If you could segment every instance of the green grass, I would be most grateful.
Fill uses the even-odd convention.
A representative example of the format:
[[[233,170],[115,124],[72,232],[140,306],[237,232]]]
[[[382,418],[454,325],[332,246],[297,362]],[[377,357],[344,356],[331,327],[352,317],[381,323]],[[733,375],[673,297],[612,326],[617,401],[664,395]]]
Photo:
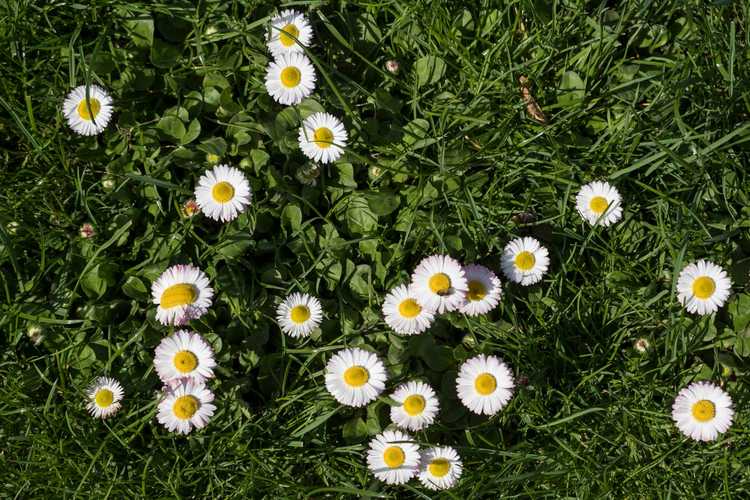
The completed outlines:
[[[472,1],[295,2],[313,21],[318,85],[314,99],[290,110],[274,103],[265,93],[265,24],[275,8],[261,1],[169,2],[146,5],[118,0],[72,3],[24,1],[0,4],[0,203],[0,325],[3,341],[0,364],[0,495],[19,498],[304,497],[336,496],[435,497],[416,482],[394,489],[377,482],[364,466],[368,439],[389,424],[386,401],[361,409],[340,408],[325,391],[322,370],[333,349],[365,343],[387,360],[391,388],[410,377],[423,377],[437,389],[443,406],[439,423],[416,436],[421,442],[454,445],[465,460],[462,480],[445,498],[516,497],[709,498],[749,497],[750,249],[750,9],[745,2],[691,0],[686,2]],[[191,325],[213,342],[220,366],[212,386],[219,410],[206,429],[182,439],[169,434],[155,421],[156,376],[151,365],[154,347],[168,330],[155,322],[147,288],[168,264],[191,262],[206,270],[219,294],[209,314]],[[409,339],[393,336],[380,318],[379,304],[388,289],[404,281],[421,257],[438,251],[499,270],[499,254],[509,238],[527,234],[539,236],[551,250],[552,270],[538,287],[506,286],[502,306],[486,318],[442,317],[428,334]],[[208,152],[245,171],[255,192],[250,212],[226,226],[180,216],[179,210],[207,165]],[[478,351],[500,355],[527,381],[504,411],[490,419],[470,416],[455,399],[454,378],[458,364]],[[682,386],[703,378],[723,383],[738,409],[734,426],[715,444],[697,444],[682,438],[670,418],[671,401]],[[306,164],[295,144],[299,115],[322,108],[344,118],[352,140],[345,159],[321,170],[315,187],[296,179]],[[708,257],[726,268],[735,282],[730,303],[713,317],[699,318],[683,312],[674,293],[675,278],[686,262]],[[59,112],[65,93],[86,81],[99,82],[115,96],[117,115],[98,138],[76,138]],[[277,302],[294,288],[321,296],[327,316],[320,332],[303,342],[282,337],[272,317]],[[626,210],[622,222],[607,231],[584,225],[572,204],[580,184],[603,178],[619,187]],[[126,388],[125,410],[107,422],[95,421],[85,413],[83,391],[94,376],[116,376]],[[527,115],[517,79],[524,75],[550,123],[541,126]],[[25,332],[33,325],[41,325],[45,339],[35,346]],[[98,234],[89,241],[77,235],[82,223],[91,222]],[[631,345],[644,336],[652,348],[641,355]],[[387,59],[398,59],[401,69],[395,76],[384,70]],[[520,224],[521,213],[535,214],[532,223]]]

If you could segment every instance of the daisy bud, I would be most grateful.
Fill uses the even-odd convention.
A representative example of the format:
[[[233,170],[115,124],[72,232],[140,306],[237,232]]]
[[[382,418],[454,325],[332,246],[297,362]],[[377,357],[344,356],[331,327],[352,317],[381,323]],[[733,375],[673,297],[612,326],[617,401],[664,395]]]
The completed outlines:
[[[106,191],[111,191],[114,189],[115,183],[113,179],[109,177],[104,177],[102,181],[102,188]]]
[[[192,217],[200,212],[200,208],[195,200],[191,198],[184,203],[181,210],[183,217],[188,218]]]
[[[399,62],[396,60],[392,59],[387,61],[386,60],[385,66],[388,72],[392,74],[397,74],[400,68]]]
[[[17,230],[19,226],[18,222],[14,221],[10,221],[6,226],[6,230],[7,230],[9,234],[14,235],[17,233]]]
[[[95,231],[91,223],[84,223],[81,227],[79,232],[81,237],[86,239],[90,239],[91,238],[95,235]]]
[[[206,156],[206,160],[209,165],[214,165],[218,164],[221,159],[222,158],[218,155],[213,153],[207,153]]]
[[[42,341],[44,339],[43,330],[41,326],[37,324],[33,324],[28,327],[26,334],[28,338],[29,338],[34,345],[39,345]]]
[[[637,351],[642,353],[646,352],[649,348],[650,344],[646,338],[638,338],[634,343],[634,347]]]

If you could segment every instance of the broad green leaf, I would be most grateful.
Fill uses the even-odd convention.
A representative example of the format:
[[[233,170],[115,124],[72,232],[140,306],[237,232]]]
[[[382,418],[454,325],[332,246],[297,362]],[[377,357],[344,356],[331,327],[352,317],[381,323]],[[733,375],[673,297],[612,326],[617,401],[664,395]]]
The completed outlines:
[[[436,56],[424,56],[416,61],[415,68],[418,86],[422,86],[435,83],[441,79],[444,76],[446,67],[445,61],[441,58]]]
[[[154,26],[154,21],[150,18],[145,19],[137,19],[125,21],[124,25],[131,37],[135,45],[139,47],[146,48],[151,46],[153,42]]]
[[[157,129],[161,130],[164,134],[178,142],[181,142],[186,133],[185,127],[182,121],[175,116],[167,115],[168,116],[163,116],[157,124]]]
[[[579,75],[573,71],[567,71],[563,74],[560,86],[560,93],[557,100],[563,106],[573,106],[579,104],[585,98],[585,84]]]

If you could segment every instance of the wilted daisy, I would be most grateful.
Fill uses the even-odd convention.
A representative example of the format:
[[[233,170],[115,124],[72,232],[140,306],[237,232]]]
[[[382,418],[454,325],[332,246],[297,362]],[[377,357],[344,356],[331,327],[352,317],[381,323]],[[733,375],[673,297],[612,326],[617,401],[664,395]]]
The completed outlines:
[[[439,401],[433,389],[428,385],[419,381],[410,381],[399,386],[390,397],[399,404],[391,407],[390,412],[392,421],[399,427],[413,431],[417,431],[425,428],[433,423],[436,415],[439,410]]]
[[[481,354],[470,359],[462,364],[457,379],[457,391],[462,403],[474,413],[481,414],[493,415],[503,408],[509,401],[513,395],[514,381],[512,373],[508,366],[499,358],[495,356]]]
[[[620,220],[622,216],[621,197],[617,189],[606,182],[596,181],[583,185],[576,197],[576,206],[579,213],[588,223],[593,225],[598,224],[604,226],[608,226]]]
[[[333,355],[327,364],[326,369],[325,381],[327,390],[339,403],[350,406],[359,407],[363,406],[377,398],[384,389],[387,376],[384,365],[375,354],[359,348],[351,348],[342,350]]]
[[[700,260],[696,263],[691,263],[683,269],[678,278],[677,287],[678,301],[691,313],[702,315],[711,314],[724,305],[730,294],[732,283],[726,272],[720,266],[708,261]]]
[[[212,219],[225,222],[233,220],[249,206],[251,199],[251,191],[250,186],[245,176],[239,169],[225,165],[218,165],[212,170],[208,170],[200,177],[199,182],[195,189],[195,198],[202,212]]]
[[[504,273],[510,280],[525,286],[539,282],[547,271],[549,266],[549,261],[548,250],[537,240],[531,237],[515,238],[505,246],[501,260],[501,265]]]
[[[188,434],[194,428],[203,428],[215,411],[216,407],[212,402],[215,396],[203,383],[187,379],[176,382],[172,382],[164,388],[165,393],[158,406],[157,420],[170,431],[182,434]]]
[[[489,269],[480,265],[471,264],[464,267],[468,290],[466,293],[466,303],[460,308],[460,312],[470,316],[475,316],[487,313],[496,307],[499,303],[502,292],[501,283],[498,277]]]
[[[672,417],[680,431],[685,435],[697,441],[711,441],[717,439],[719,434],[726,432],[731,425],[734,413],[730,396],[719,387],[709,382],[696,382],[681,390],[673,403]]]
[[[86,394],[89,401],[87,405],[87,410],[96,418],[107,418],[118,412],[121,407],[121,401],[124,395],[124,390],[118,381],[112,378],[104,377],[98,377],[87,390]]]
[[[379,480],[392,485],[404,484],[417,474],[420,461],[419,448],[409,435],[398,430],[392,431],[387,430],[375,437],[370,443],[367,459],[368,467]]]
[[[347,146],[348,135],[341,121],[337,118],[327,113],[317,112],[305,119],[299,131],[299,142],[300,148],[305,156],[317,162],[330,163],[339,159],[344,152],[343,148]]]
[[[293,293],[284,300],[278,307],[276,313],[279,325],[283,332],[295,338],[308,336],[314,329],[318,327],[322,319],[323,315],[321,303],[318,299],[307,294]]]
[[[63,113],[67,120],[69,127],[79,134],[89,136],[101,133],[106,127],[112,115],[113,110],[111,97],[101,88],[95,84],[88,87],[88,99],[86,93],[86,85],[76,88],[68,94],[63,105]]]
[[[414,296],[405,285],[400,285],[391,290],[385,298],[382,309],[386,323],[398,334],[407,335],[412,335],[421,333],[428,329],[434,320],[434,314],[432,310],[422,307]]]
[[[213,290],[209,285],[209,280],[205,273],[198,268],[191,265],[176,265],[169,268],[153,283],[151,288],[153,303],[158,305],[156,319],[165,325],[182,325],[193,319],[197,319],[206,313],[212,302]]]
[[[450,488],[455,485],[462,473],[462,462],[459,455],[454,448],[446,446],[430,448],[421,452],[421,456],[420,467],[418,475],[420,482],[427,488],[434,490],[441,490]]]
[[[154,365],[157,373],[162,381],[166,383],[170,381],[185,378],[190,378],[199,382],[214,377],[213,369],[216,365],[213,351],[206,341],[197,333],[185,330],[179,330],[172,335],[163,339],[155,350]]]
[[[267,44],[268,48],[275,58],[284,54],[298,52],[303,52],[303,46],[308,47],[312,38],[312,30],[306,17],[301,13],[294,10],[284,10],[279,14],[271,19],[271,25],[267,34]]]
[[[422,306],[438,313],[453,311],[463,306],[466,300],[465,296],[468,291],[468,286],[463,267],[458,261],[447,255],[433,255],[422,260],[418,265],[412,275],[411,291]]]
[[[312,64],[304,54],[298,53],[280,55],[275,61],[271,61],[267,69],[265,83],[268,94],[281,104],[288,105],[298,104],[312,93],[315,87],[316,75]]]

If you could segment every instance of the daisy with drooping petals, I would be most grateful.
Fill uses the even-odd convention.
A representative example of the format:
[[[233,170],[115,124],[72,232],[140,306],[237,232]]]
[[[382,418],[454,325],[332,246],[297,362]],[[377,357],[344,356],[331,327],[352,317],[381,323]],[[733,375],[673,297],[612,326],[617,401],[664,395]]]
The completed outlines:
[[[455,485],[462,473],[462,462],[459,455],[454,448],[447,446],[428,448],[421,453],[420,469],[418,475],[420,482],[427,488],[434,490],[442,490],[450,488]]]
[[[155,369],[161,380],[165,383],[183,378],[190,378],[197,382],[203,381],[213,377],[213,369],[216,365],[213,351],[206,341],[197,333],[185,330],[179,330],[172,335],[163,339],[157,347],[155,351],[154,363]]]
[[[549,266],[549,259],[548,250],[537,240],[531,237],[515,238],[505,246],[501,261],[501,265],[504,273],[510,280],[525,286],[539,282],[547,271]]]
[[[424,307],[439,313],[457,310],[464,305],[466,300],[465,296],[468,291],[468,286],[463,268],[458,261],[447,255],[433,255],[422,260],[418,265],[412,275],[411,289],[420,304]]]
[[[172,381],[166,386],[163,399],[159,402],[157,420],[170,431],[182,434],[189,434],[193,428],[203,428],[217,408],[212,402],[215,395],[207,388],[203,382],[199,382],[188,379],[184,379],[176,382]]]
[[[399,404],[391,407],[390,411],[391,419],[397,426],[407,430],[416,431],[423,429],[432,424],[439,409],[439,401],[433,389],[428,385],[419,381],[411,381],[399,386],[390,397]]]
[[[592,225],[598,224],[606,227],[617,222],[621,219],[622,215],[621,197],[617,189],[606,182],[599,181],[595,181],[583,186],[582,187],[576,197],[576,206],[578,211],[582,218]]]
[[[267,70],[265,82],[266,88],[270,96],[280,104],[289,105],[298,104],[312,93],[315,87],[316,76],[313,66],[307,57],[300,53],[282,54],[277,60],[270,62]]]
[[[195,190],[196,201],[202,212],[213,220],[225,222],[233,220],[249,206],[251,199],[251,188],[245,176],[239,169],[222,164],[217,166],[212,170],[208,170],[200,178]]]
[[[404,484],[417,474],[420,461],[419,448],[409,435],[398,430],[392,431],[387,430],[377,436],[371,441],[367,457],[368,467],[379,480],[392,485]]]
[[[462,364],[457,379],[457,393],[463,404],[473,412],[479,414],[493,415],[506,406],[513,394],[514,380],[511,370],[501,359],[495,356],[481,354],[470,359]]]
[[[730,294],[732,283],[726,272],[720,266],[708,261],[700,260],[696,263],[691,263],[683,269],[678,278],[677,287],[678,300],[685,307],[688,312],[704,315],[715,312],[724,305]]]
[[[293,293],[284,300],[278,307],[276,312],[277,320],[283,332],[291,336],[296,338],[308,336],[314,329],[318,327],[322,319],[323,315],[321,303],[318,299],[307,294]]]
[[[86,391],[88,401],[86,408],[93,417],[98,418],[105,419],[113,415],[119,411],[121,407],[120,401],[123,399],[124,391],[120,383],[116,379],[105,377],[98,377]]]
[[[347,143],[348,135],[341,121],[329,113],[316,112],[305,119],[299,132],[299,145],[304,155],[314,161],[324,163],[330,163],[339,159],[343,153]]]
[[[327,391],[341,404],[356,407],[361,407],[376,399],[384,389],[387,376],[384,365],[375,354],[359,348],[350,348],[339,351],[327,362],[325,380]]]
[[[496,307],[499,303],[502,292],[501,283],[498,277],[489,269],[480,265],[471,264],[464,267],[468,290],[466,294],[466,302],[460,309],[461,312],[469,316],[475,316],[487,313]]]
[[[308,47],[312,37],[312,30],[306,17],[301,13],[294,10],[283,10],[281,13],[271,19],[271,25],[267,34],[267,44],[268,48],[274,57],[279,57],[285,54],[300,52],[304,51],[303,46]]]
[[[176,265],[169,268],[153,283],[151,288],[153,303],[158,305],[156,319],[165,325],[182,325],[193,319],[197,319],[207,312],[212,302],[213,290],[210,286],[208,278],[205,273],[198,268],[191,265]]]
[[[403,335],[413,335],[421,333],[428,329],[434,320],[434,314],[432,310],[422,307],[414,296],[405,285],[400,285],[390,291],[385,298],[382,309],[386,323],[397,333]]]
[[[86,86],[84,85],[76,88],[68,94],[63,104],[63,113],[71,129],[80,135],[91,136],[101,133],[108,124],[113,112],[112,99],[101,87],[94,85],[88,86],[88,100],[86,93]]]
[[[712,441],[717,439],[719,434],[727,431],[731,425],[734,413],[730,396],[718,386],[708,382],[696,382],[681,390],[673,403],[672,417],[677,426],[684,435],[698,441]]]

